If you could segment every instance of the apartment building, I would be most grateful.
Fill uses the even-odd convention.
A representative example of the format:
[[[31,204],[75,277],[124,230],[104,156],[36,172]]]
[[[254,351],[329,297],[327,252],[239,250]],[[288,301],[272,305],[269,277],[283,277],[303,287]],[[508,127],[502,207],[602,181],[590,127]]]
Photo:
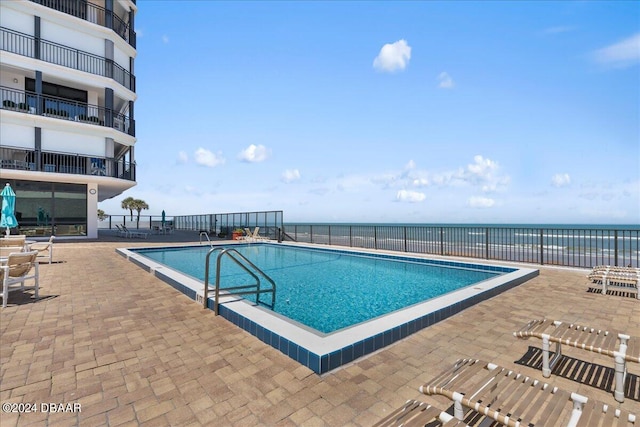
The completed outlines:
[[[10,183],[16,193],[16,216],[19,222],[18,233],[33,236],[75,236],[91,238],[97,237],[98,222],[97,203],[116,196],[136,185],[134,147],[136,143],[134,109],[136,94],[134,63],[136,55],[136,35],[134,29],[134,19],[137,8],[135,0],[1,0],[0,5],[0,184]]]

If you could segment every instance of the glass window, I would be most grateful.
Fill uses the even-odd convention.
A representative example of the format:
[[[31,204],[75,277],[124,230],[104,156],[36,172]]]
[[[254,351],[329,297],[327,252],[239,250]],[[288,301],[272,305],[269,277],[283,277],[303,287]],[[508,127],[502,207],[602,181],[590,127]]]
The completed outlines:
[[[43,95],[51,96],[86,103],[88,98],[86,91],[64,86],[46,82],[42,82],[42,87]],[[25,89],[28,91],[35,92],[35,80],[30,78],[25,78]]]
[[[53,225],[52,221],[53,205],[53,187],[51,183],[28,181],[18,181],[9,181],[16,194],[16,204],[15,215],[18,222],[18,233],[30,236],[46,236],[51,235]]]
[[[55,196],[54,200],[56,217],[55,220],[56,235],[86,235],[87,210],[86,185],[76,184],[66,184],[62,185],[57,183],[55,184]]]
[[[87,116],[87,102],[88,96],[86,91],[46,82],[42,82],[42,92],[45,97],[44,104],[44,113],[66,117],[73,117],[83,115]],[[26,91],[35,92],[35,79],[25,78],[25,87]],[[29,106],[35,108],[37,102],[35,97],[31,95],[27,100]]]
[[[34,181],[8,180],[16,194],[16,218],[18,222],[18,233],[30,236],[50,236],[53,232],[56,236],[75,235],[86,235],[87,215],[86,185],[80,184],[51,183]]]

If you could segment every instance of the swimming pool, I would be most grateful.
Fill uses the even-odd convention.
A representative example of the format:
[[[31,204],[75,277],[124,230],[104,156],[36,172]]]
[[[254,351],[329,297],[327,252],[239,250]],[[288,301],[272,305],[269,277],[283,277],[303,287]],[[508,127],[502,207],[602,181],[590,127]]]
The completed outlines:
[[[409,259],[383,258],[366,254],[276,245],[241,244],[233,247],[274,280],[278,287],[273,311],[322,333],[330,333],[447,293],[513,270],[504,268],[497,271],[484,266],[460,265],[443,266],[424,259]],[[156,248],[136,251],[153,260],[200,280],[204,281],[205,259],[209,247],[192,247],[179,249]],[[248,274],[234,263],[224,259],[221,265],[221,286],[238,286],[247,282]],[[213,267],[210,272],[210,283],[215,283],[215,272]],[[256,303],[255,296],[244,297]]]
[[[276,302],[272,310],[234,296],[225,296],[219,314],[318,373],[323,373],[392,343],[414,332],[448,317],[474,304],[521,283],[538,274],[535,270],[476,263],[461,262],[394,255],[377,251],[356,251],[286,244],[234,244],[233,246],[277,282]],[[210,248],[206,246],[177,248],[117,249],[120,253],[194,299],[202,299],[205,257]],[[222,262],[221,286],[233,285],[244,280],[242,271],[229,262]],[[215,275],[215,258],[213,256],[211,276]]]

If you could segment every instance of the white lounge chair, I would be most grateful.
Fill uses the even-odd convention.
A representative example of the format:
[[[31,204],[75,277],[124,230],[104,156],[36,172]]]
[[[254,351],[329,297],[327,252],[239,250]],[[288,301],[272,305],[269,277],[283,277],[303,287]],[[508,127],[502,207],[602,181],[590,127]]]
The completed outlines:
[[[253,232],[251,232],[249,228],[244,228],[246,235],[247,236],[243,236],[243,240],[253,241],[264,240],[269,240],[269,238],[261,236],[259,234],[260,227],[256,226]]]
[[[0,279],[2,283],[2,299],[3,297],[2,308],[6,307],[8,298],[9,292],[17,290],[23,290],[35,289],[35,298],[38,298],[39,284],[39,267],[36,261],[38,251],[31,251],[29,252],[19,252],[9,254],[6,262],[0,265]],[[34,279],[34,285],[29,287],[25,287],[25,280]],[[34,273],[30,275],[31,269],[35,269]]]
[[[127,237],[140,238],[148,239],[148,233],[143,232],[139,231],[133,231],[126,228],[126,226],[122,225],[122,229],[127,233]]]
[[[238,240],[251,241],[253,240],[253,234],[250,230],[249,228],[244,228],[244,232],[245,234],[241,236]]]
[[[454,418],[478,425],[487,425],[493,420],[508,427],[541,426],[593,427],[622,426],[636,426],[636,416],[626,411],[591,399],[576,393],[571,393],[494,364],[472,359],[461,359],[451,368],[419,388],[422,393],[428,395],[437,395],[449,398],[454,404]]]
[[[469,427],[462,421],[456,420],[454,417],[438,408],[424,402],[413,400],[408,400],[402,407],[393,411],[383,419],[376,423],[373,427],[388,427],[423,426]]]
[[[544,319],[531,321],[518,331],[514,332],[514,336],[525,339],[533,337],[542,339],[543,363],[542,372],[544,377],[549,377],[554,366],[562,355],[561,346],[563,344],[612,357],[615,361],[615,385],[614,398],[621,403],[624,399],[624,385],[627,373],[626,362],[640,363],[640,339],[626,334],[613,331],[608,331],[557,321]],[[550,342],[556,342],[556,349],[554,357],[550,359]]]
[[[116,224],[115,225],[116,229],[117,227],[118,232],[118,236],[123,237],[129,237],[128,232],[122,227],[124,226],[120,226]]]

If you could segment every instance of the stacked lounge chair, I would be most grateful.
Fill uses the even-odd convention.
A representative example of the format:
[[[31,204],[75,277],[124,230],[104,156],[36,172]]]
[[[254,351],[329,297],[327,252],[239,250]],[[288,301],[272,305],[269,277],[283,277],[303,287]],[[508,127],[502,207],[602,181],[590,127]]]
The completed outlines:
[[[611,289],[622,290],[628,292],[635,292],[638,299],[640,299],[640,294],[639,290],[640,284],[640,268],[628,267],[606,266],[595,266],[588,276],[589,281],[602,287],[602,294],[606,296],[607,290]]]

